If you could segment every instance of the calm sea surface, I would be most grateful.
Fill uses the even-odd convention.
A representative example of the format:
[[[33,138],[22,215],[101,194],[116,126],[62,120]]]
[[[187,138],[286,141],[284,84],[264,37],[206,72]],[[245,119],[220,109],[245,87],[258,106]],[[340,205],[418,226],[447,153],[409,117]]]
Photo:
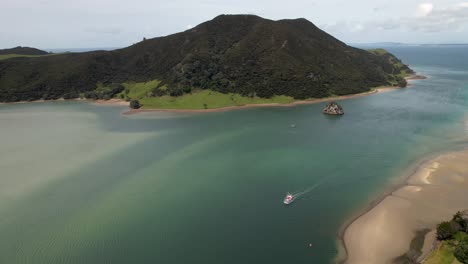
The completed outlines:
[[[0,105],[0,263],[201,263],[206,264],[217,263],[331,263],[337,252],[336,240],[339,229],[347,220],[399,179],[404,172],[421,157],[463,146],[468,142],[468,47],[402,47],[389,49],[420,73],[429,76],[428,80],[414,82],[413,88],[342,101],[346,114],[338,118],[321,115],[322,104],[282,108],[261,108],[218,113],[194,114],[153,113],[130,116],[119,115],[124,108],[69,102]],[[300,194],[296,202],[286,208],[281,202],[287,191]]]

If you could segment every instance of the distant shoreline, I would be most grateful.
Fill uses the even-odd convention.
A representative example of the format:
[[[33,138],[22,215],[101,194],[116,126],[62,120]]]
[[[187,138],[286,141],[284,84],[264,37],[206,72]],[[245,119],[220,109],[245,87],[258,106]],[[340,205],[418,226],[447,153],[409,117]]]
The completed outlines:
[[[186,113],[199,113],[218,112],[222,112],[234,110],[268,107],[291,107],[301,105],[314,104],[333,101],[337,101],[366,96],[378,93],[392,91],[394,90],[407,88],[411,86],[409,82],[407,87],[402,87],[388,86],[376,88],[366,92],[354,94],[339,96],[335,96],[323,98],[307,100],[300,100],[289,103],[282,104],[278,103],[253,104],[249,104],[237,106],[230,106],[217,108],[205,109],[161,109],[156,108],[154,109],[133,109],[126,111],[121,114],[126,115],[131,115],[139,113],[158,112]],[[414,74],[405,78],[407,81],[427,79],[427,77],[422,75]]]
[[[399,89],[401,87],[382,87],[367,92],[356,94],[350,95],[329,97],[317,99],[307,100],[300,100],[289,103],[282,104],[280,103],[251,104],[242,105],[238,106],[229,106],[217,108],[205,109],[141,109],[132,109],[127,111],[122,114],[125,115],[130,115],[139,113],[150,112],[163,112],[186,113],[199,113],[218,112],[222,112],[234,110],[247,109],[253,108],[274,107],[291,107],[299,105],[314,104],[324,102],[332,101],[336,101],[358,97],[364,96],[372,94],[379,92],[388,91],[395,89]]]
[[[129,106],[129,102],[120,99],[114,98],[107,100],[100,100],[102,99],[96,100],[80,98],[69,99],[59,98],[60,99],[48,100],[44,100],[44,99],[29,101],[7,102],[0,102],[0,105],[17,104],[38,103],[59,102],[74,102],[72,101],[81,102],[86,102],[97,105],[104,105],[125,106]]]
[[[298,100],[291,103],[287,103],[283,104],[279,103],[252,104],[228,106],[226,107],[203,109],[181,109],[173,108],[165,109],[161,108],[147,109],[130,109],[121,113],[124,115],[131,115],[139,113],[156,112],[188,113],[199,113],[220,112],[252,108],[273,107],[291,107],[301,105],[314,104],[332,101],[337,101],[360,97],[366,96],[374,94],[412,87],[410,82],[407,87],[388,86],[375,88],[369,91],[361,93],[340,96],[336,96],[307,100]],[[76,98],[74,99],[65,99],[62,98],[54,100],[43,100],[25,101],[0,103],[0,104],[13,104],[36,103],[63,101],[81,101],[99,105],[129,106],[129,102],[118,98],[114,98],[107,100],[96,100]],[[427,79],[427,76],[414,74],[405,78],[407,81]]]

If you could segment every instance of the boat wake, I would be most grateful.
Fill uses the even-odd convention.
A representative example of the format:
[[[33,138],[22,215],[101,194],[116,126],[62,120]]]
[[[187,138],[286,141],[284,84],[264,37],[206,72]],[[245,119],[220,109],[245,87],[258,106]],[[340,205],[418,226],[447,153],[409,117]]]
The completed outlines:
[[[322,179],[318,182],[315,184],[304,190],[291,193],[294,197],[296,200],[301,198],[305,198],[304,196],[309,193],[311,192],[325,183],[332,178],[333,178],[333,176],[331,177],[327,177]]]

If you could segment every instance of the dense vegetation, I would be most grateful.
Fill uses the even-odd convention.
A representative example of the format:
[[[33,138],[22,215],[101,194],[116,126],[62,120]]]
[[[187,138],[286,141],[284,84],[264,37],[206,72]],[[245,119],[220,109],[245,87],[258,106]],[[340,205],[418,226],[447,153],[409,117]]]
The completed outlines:
[[[26,47],[15,47],[17,48],[7,49],[0,49],[0,60],[4,60],[12,58],[21,57],[35,57],[44,56],[57,55],[53,53],[48,53],[44,51],[38,49]]]
[[[129,108],[135,109],[139,109],[141,106],[139,102],[140,101],[133,99],[135,100],[131,100],[129,106],[131,107]]]
[[[450,221],[445,221],[441,223],[437,226],[437,238],[442,241],[440,247],[435,253],[426,263],[435,263],[436,259],[438,262],[436,263],[453,263],[453,259],[456,258],[459,262],[464,264],[468,264],[468,212],[467,211],[463,212],[457,212]]]
[[[468,263],[468,237],[464,237],[464,239],[460,241],[456,248],[454,252],[454,257],[455,255],[456,259],[462,263]]]
[[[14,48],[8,49],[0,49],[0,55],[7,55],[11,54],[24,55],[45,55],[49,54],[48,52],[34,48],[28,47],[23,47],[19,46]]]
[[[274,21],[251,15],[223,15],[189,30],[168,36],[146,40],[121,50],[64,54],[32,58],[13,58],[0,61],[0,100],[5,102],[25,100],[68,98],[82,94],[93,98],[101,96],[106,97],[111,94],[99,92],[98,82],[105,88],[116,84],[135,83],[142,83],[154,80],[160,80],[148,89],[149,96],[160,97],[168,96],[175,97],[190,93],[194,90],[209,90],[225,94],[232,93],[255,98],[267,98],[283,95],[297,99],[317,98],[335,95],[344,95],[368,91],[372,87],[387,85],[407,85],[402,76],[412,71],[390,53],[380,50],[370,52],[348,46],[324,32],[305,19],[284,20]],[[120,93],[119,97],[126,97]]]
[[[101,83],[98,83],[97,88],[94,90],[83,93],[83,97],[96,100],[98,99],[102,99],[107,100],[122,92],[125,88],[122,84],[118,84],[114,83],[107,86],[105,86]],[[65,99],[70,98],[77,98],[78,94],[74,91],[71,92],[64,95]]]
[[[232,93],[227,93],[227,94],[209,90],[201,90],[193,93],[175,97],[167,95],[152,97],[146,97],[139,100],[144,108],[153,108],[176,109],[206,109],[219,108],[231,106],[240,106],[250,104],[266,104],[270,103],[283,104],[291,103],[295,100],[291,97],[285,96],[274,96],[270,98],[250,97]]]
[[[407,65],[403,64],[401,60],[394,56],[394,55],[383,49],[374,49],[368,51],[379,56],[384,60],[389,62],[393,67],[386,70],[392,74],[387,75],[387,81],[391,84],[395,86],[406,87],[407,83],[405,77],[413,73],[414,73]]]

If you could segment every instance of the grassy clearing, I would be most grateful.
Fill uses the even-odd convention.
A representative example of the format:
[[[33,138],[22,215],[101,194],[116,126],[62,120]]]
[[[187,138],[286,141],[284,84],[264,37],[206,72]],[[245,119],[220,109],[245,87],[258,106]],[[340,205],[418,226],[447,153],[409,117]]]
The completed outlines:
[[[144,109],[208,109],[232,106],[240,106],[248,104],[261,104],[274,103],[283,104],[290,103],[294,101],[293,97],[283,96],[275,96],[271,98],[246,97],[238,94],[225,94],[209,90],[201,90],[203,91],[198,91],[178,97],[165,96],[159,97],[147,97],[140,99],[140,103],[142,103]]]
[[[133,82],[125,83],[121,84],[125,87],[125,90],[117,95],[118,98],[122,98],[137,99],[139,100],[148,97],[150,97],[153,90],[160,82],[159,80],[155,80],[151,81],[138,83]]]
[[[373,49],[367,50],[370,52],[377,55],[381,55],[388,54],[388,50],[387,52],[386,50],[381,48],[376,48],[378,49]]]
[[[458,232],[458,233],[454,235],[454,239],[459,242],[460,242],[467,237],[468,237],[468,234],[463,232]]]
[[[0,60],[2,60],[18,57],[37,57],[50,56],[59,54],[58,52],[57,54],[53,53],[55,54],[39,55],[29,55],[13,54],[8,54],[0,55]]]
[[[457,261],[453,254],[455,249],[455,246],[449,241],[443,241],[441,244],[431,255],[424,263],[425,264],[461,264],[461,263]]]
[[[455,257],[454,255],[453,255],[457,244],[461,241],[466,237],[468,236],[468,234],[467,234],[463,232],[457,232],[459,233],[455,234],[454,239],[445,241],[444,240],[441,244],[431,255],[424,263],[425,264],[461,264]]]
[[[143,109],[209,109],[233,106],[240,106],[248,104],[263,104],[272,103],[285,104],[293,102],[295,101],[292,97],[284,96],[275,96],[271,98],[248,97],[237,94],[225,94],[209,90],[196,90],[191,93],[176,97],[168,96],[170,95],[160,96],[152,96],[153,90],[160,84],[160,80],[154,80],[152,81],[137,83],[133,82],[123,83],[125,90],[116,95],[115,97],[129,100],[136,99],[140,101]],[[158,88],[162,90],[167,88],[163,86]]]

